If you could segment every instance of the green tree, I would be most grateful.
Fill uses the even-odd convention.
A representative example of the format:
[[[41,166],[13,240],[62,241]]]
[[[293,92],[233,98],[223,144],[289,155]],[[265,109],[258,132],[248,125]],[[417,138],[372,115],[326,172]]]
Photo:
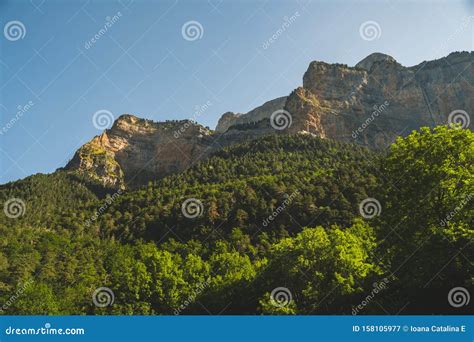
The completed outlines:
[[[397,295],[405,300],[414,300],[416,289],[444,288],[448,286],[472,285],[472,271],[473,249],[468,247],[474,236],[473,224],[474,212],[474,133],[467,129],[453,128],[440,126],[433,129],[425,128],[414,132],[405,138],[398,138],[384,162],[384,173],[386,181],[383,186],[384,195],[381,222],[380,238],[382,242],[380,250],[386,262],[399,280],[393,287],[399,288],[403,294]],[[434,297],[445,298],[446,292],[442,294]]]
[[[375,235],[372,228],[360,220],[356,220],[350,228],[343,230],[336,226],[326,229],[322,227],[312,228],[306,228],[295,237],[284,239],[272,247],[269,257],[269,264],[263,275],[263,287],[269,291],[278,287],[285,287],[290,291],[295,302],[289,313],[293,312],[295,308],[297,313],[305,314],[328,313],[348,313],[351,308],[351,296],[363,291],[365,283],[374,276],[380,273],[380,269],[371,259],[371,252],[376,246]],[[261,301],[263,312],[268,312],[270,298],[266,295]]]

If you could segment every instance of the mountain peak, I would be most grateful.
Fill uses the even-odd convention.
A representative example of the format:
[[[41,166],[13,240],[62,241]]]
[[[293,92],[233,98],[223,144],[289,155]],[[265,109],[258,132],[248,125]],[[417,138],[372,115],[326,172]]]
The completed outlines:
[[[153,121],[137,117],[137,116],[130,114],[122,114],[116,119],[115,120],[111,127],[110,131],[125,130],[130,127],[141,126],[147,127],[150,123],[153,123]]]
[[[376,52],[369,55],[356,64],[356,67],[364,69],[368,71],[372,68],[373,64],[377,62],[387,62],[396,63],[396,61],[392,56],[382,53]]]

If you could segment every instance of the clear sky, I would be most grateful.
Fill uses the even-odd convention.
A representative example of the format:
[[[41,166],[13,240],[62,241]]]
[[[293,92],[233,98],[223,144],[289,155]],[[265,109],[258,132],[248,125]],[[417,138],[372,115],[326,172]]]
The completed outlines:
[[[214,128],[220,115],[226,111],[245,112],[273,98],[286,95],[302,83],[302,77],[310,61],[317,60],[353,65],[372,52],[387,53],[406,66],[442,57],[453,51],[473,50],[474,1],[405,1],[401,0],[353,1],[296,1],[204,0],[200,1],[116,0],[0,0],[0,106],[0,184],[39,172],[48,173],[66,164],[76,149],[101,131],[94,126],[92,118],[98,110],[109,110],[116,119],[121,113],[129,113],[156,121],[193,118],[198,107],[207,104],[207,108],[196,116],[198,122]],[[183,30],[183,24],[192,22],[189,30]]]

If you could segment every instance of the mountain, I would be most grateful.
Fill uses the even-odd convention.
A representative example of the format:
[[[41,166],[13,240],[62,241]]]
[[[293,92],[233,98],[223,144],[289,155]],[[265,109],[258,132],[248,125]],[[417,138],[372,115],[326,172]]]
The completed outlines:
[[[303,77],[303,86],[297,88],[287,97],[281,97],[270,101],[245,114],[228,112],[222,115],[214,132],[190,120],[155,122],[124,114],[114,122],[113,126],[81,147],[66,166],[66,170],[72,170],[112,187],[139,186],[173,173],[182,171],[220,149],[268,135],[307,133],[323,138],[359,144],[376,149],[386,148],[398,136],[403,136],[423,126],[431,127],[448,123],[448,115],[454,111],[474,112],[474,52],[456,52],[438,60],[426,61],[411,67],[402,66],[393,57],[379,53],[371,54],[353,67],[316,61],[311,63]],[[467,122],[468,128],[473,129],[473,123]]]
[[[74,172],[61,170],[49,175],[36,175],[0,186],[0,200],[4,212],[0,217],[0,302],[7,304],[0,308],[0,315],[34,314],[38,315],[93,314],[103,315],[158,314],[354,314],[471,314],[472,306],[451,306],[449,298],[452,288],[472,289],[474,249],[469,248],[473,240],[474,203],[471,199],[474,188],[474,133],[467,129],[456,129],[443,125],[433,129],[423,128],[396,142],[387,152],[303,133],[266,136],[219,149],[182,172],[172,174],[137,189],[120,190],[103,187],[89,177],[80,177]],[[283,289],[290,300],[276,305],[273,293]],[[165,124],[148,124],[149,132],[168,131]],[[104,297],[105,305],[96,298],[98,291],[106,289]],[[119,136],[108,132],[114,143],[119,143]],[[134,146],[142,142],[132,134]]]

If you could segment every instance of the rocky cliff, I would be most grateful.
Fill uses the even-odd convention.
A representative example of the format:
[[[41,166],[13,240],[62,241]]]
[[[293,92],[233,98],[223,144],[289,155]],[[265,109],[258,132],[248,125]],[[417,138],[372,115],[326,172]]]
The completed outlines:
[[[188,120],[177,121],[157,122],[138,118],[132,115],[122,115],[114,122],[113,126],[81,147],[67,165],[66,169],[75,170],[101,182],[105,185],[124,188],[126,184],[132,186],[142,185],[155,178],[185,169],[197,160],[203,159],[211,152],[212,138],[210,138],[211,131],[196,123]]]
[[[422,126],[432,126],[448,123],[448,115],[458,109],[472,114],[474,106],[474,53],[454,53],[443,59],[422,63],[413,67],[405,67],[396,62],[392,57],[378,53],[369,56],[353,67],[343,65],[312,62],[303,78],[303,86],[297,89],[288,97],[285,108],[293,117],[296,124],[291,131],[304,130],[322,137],[360,143],[375,148],[385,148],[399,135],[404,135]]]
[[[229,112],[224,113],[219,120],[215,130],[217,134],[218,133],[224,133],[232,126],[261,121],[261,120],[270,118],[271,114],[276,111],[284,108],[286,101],[287,97],[280,97],[273,100],[271,100],[245,114]]]
[[[214,132],[188,120],[158,123],[128,115],[121,116],[114,122],[113,126],[81,147],[66,168],[89,176],[107,185],[118,187],[143,185],[150,180],[183,170],[220,148],[270,134],[287,134],[308,133],[324,138],[335,139],[369,146],[373,148],[386,148],[398,135],[405,135],[422,126],[432,126],[448,123],[448,115],[454,111],[462,114],[451,116],[452,121],[461,122],[465,127],[474,128],[468,114],[474,113],[474,52],[453,53],[439,60],[424,62],[411,68],[403,66],[390,56],[379,53],[371,54],[353,67],[345,65],[313,61],[303,77],[303,85],[292,92],[289,96],[271,100],[245,114],[228,112],[222,115]]]

